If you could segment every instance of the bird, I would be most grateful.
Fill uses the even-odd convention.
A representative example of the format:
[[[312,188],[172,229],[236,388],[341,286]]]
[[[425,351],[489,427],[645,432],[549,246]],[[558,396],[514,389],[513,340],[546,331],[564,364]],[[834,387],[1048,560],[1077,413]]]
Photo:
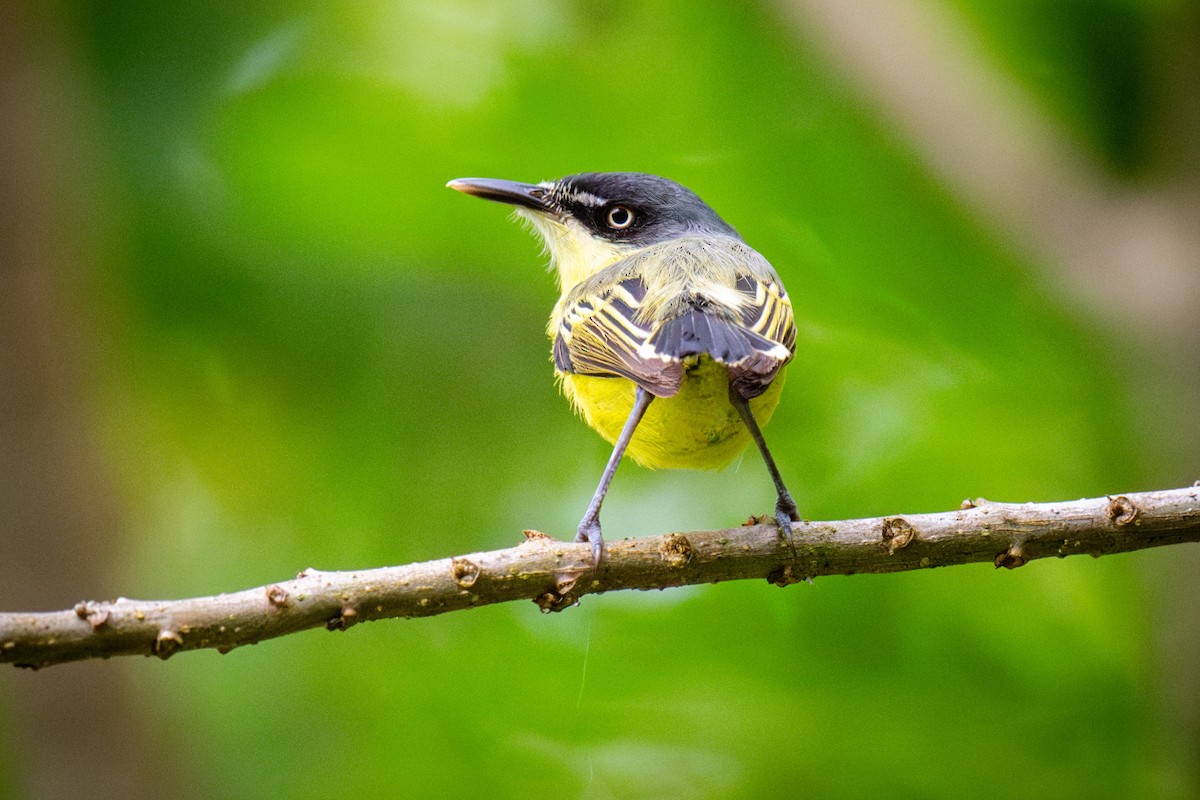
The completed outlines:
[[[614,449],[576,532],[575,542],[591,544],[593,565],[598,569],[605,553],[600,509],[623,455],[648,468],[719,468],[731,462],[752,440],[760,452],[776,490],[775,519],[782,537],[793,547],[792,528],[801,518],[761,431],[779,403],[786,367],[795,354],[796,328],[791,301],[775,268],[693,191],[667,178],[639,172],[588,172],[536,183],[484,178],[449,180],[447,187],[475,197],[506,204],[541,237],[562,292],[549,320],[553,365],[562,391],[574,408]]]

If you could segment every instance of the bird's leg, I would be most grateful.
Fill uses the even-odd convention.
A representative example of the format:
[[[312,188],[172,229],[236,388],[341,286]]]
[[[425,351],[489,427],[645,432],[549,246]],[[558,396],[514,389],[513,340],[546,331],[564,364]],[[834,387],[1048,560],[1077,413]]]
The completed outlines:
[[[775,508],[775,516],[780,532],[784,535],[794,552],[794,544],[792,540],[792,523],[800,521],[799,510],[783,482],[782,478],[746,398],[742,397],[731,384],[729,394],[730,400],[741,416],[761,454],[774,482],[777,492],[777,502]]]
[[[579,525],[575,542],[589,542],[592,547],[595,566],[599,566],[604,548],[599,519],[601,506],[619,463],[637,427],[654,396],[641,387],[637,385],[633,407],[618,439],[590,504]]]

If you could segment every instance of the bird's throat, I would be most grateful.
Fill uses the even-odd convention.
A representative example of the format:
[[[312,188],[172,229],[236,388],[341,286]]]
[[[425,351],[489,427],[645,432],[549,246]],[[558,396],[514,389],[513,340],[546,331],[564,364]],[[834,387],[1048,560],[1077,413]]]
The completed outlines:
[[[606,267],[636,251],[637,247],[623,246],[592,235],[580,224],[571,218],[561,219],[518,207],[516,215],[527,221],[543,242],[551,261],[551,266],[558,274],[561,292],[566,292]]]

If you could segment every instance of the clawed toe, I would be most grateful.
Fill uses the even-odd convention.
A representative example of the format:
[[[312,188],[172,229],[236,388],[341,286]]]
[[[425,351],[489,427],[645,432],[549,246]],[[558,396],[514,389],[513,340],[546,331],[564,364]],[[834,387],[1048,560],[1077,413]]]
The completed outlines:
[[[581,543],[586,542],[591,543],[593,555],[593,563],[595,567],[599,567],[604,551],[604,543],[599,522],[594,520],[590,522],[585,520],[580,526],[574,541]]]

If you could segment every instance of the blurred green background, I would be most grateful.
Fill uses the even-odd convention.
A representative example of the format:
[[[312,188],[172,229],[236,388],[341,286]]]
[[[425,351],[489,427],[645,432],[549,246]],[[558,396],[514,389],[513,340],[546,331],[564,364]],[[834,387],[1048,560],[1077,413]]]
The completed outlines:
[[[354,569],[515,545],[525,527],[570,536],[610,450],[556,395],[544,327],[557,290],[536,242],[495,207],[442,188],[463,175],[536,181],[585,170],[639,170],[667,175],[695,189],[779,269],[801,320],[798,355],[768,437],[806,517],[828,519],[951,509],[969,495],[1023,503],[1186,485],[1200,475],[1195,443],[1183,421],[1196,394],[1196,323],[1153,313],[1113,315],[1074,295],[1047,250],[961,195],[892,118],[844,70],[836,41],[795,20],[804,2],[264,2],[16,3],[0,14],[4,78],[0,335],[0,609],[67,608],[81,598],[179,597],[232,591],[282,579],[303,568]],[[545,617],[530,603],[287,637],[221,656],[211,652],[0,673],[0,796],[23,797],[892,797],[1194,797],[1200,794],[1196,553],[1188,549],[1038,563],[1010,573],[982,565],[902,575],[827,578],[781,591],[764,581],[586,598],[580,608]],[[1199,13],[1184,1],[928,2],[972,43],[981,65],[1026,98],[1106,197],[1167,187],[1196,198],[1195,115],[1178,114],[1178,77],[1195,64]],[[718,474],[621,469],[604,511],[609,538],[735,525],[774,500],[756,453]]]

